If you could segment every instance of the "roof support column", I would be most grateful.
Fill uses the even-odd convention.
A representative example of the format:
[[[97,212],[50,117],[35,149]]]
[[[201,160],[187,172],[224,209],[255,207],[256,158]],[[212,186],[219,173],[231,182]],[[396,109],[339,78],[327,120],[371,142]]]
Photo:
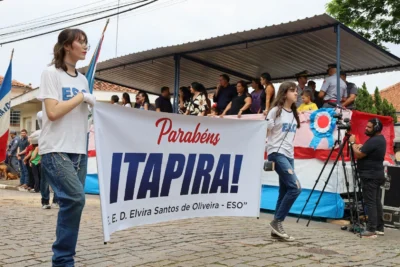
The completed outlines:
[[[335,26],[336,38],[336,65],[337,73],[336,71],[337,81],[337,105],[340,105],[341,98],[340,81],[340,73],[341,69],[340,62],[340,42],[341,44],[340,35],[340,31],[341,27],[339,23]]]
[[[180,62],[181,56],[179,55],[174,55],[175,67],[175,78],[174,85],[173,104],[173,113],[178,113],[179,107],[179,94],[180,76]]]

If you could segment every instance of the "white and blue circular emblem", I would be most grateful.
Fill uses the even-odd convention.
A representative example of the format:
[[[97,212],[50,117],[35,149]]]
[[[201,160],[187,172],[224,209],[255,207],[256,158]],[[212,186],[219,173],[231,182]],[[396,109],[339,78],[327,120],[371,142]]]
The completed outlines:
[[[322,108],[315,111],[310,115],[310,128],[314,136],[309,146],[315,149],[317,148],[322,138],[328,138],[328,147],[330,148],[334,145],[333,136],[333,132],[335,128],[337,119],[333,117],[335,110],[331,108]]]

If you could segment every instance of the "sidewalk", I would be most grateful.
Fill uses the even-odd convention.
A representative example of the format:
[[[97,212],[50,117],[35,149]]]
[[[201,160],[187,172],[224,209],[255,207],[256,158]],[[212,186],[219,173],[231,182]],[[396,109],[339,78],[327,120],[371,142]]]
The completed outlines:
[[[0,189],[17,190],[18,190],[17,186],[18,186],[20,181],[18,180],[20,179],[14,180],[10,180],[0,179]]]
[[[311,222],[310,226],[306,227],[306,219],[297,224],[294,218],[289,218],[285,223],[288,232],[298,239],[290,243],[271,240],[268,224],[273,216],[269,214],[262,214],[260,219],[227,217],[215,218],[197,218],[137,227],[115,233],[111,237],[111,242],[104,246],[103,241],[99,197],[88,195],[82,220],[76,258],[76,266],[140,266],[144,267],[157,266],[179,266],[183,267],[198,266],[274,266],[278,267],[303,266],[400,266],[400,230],[387,229],[384,237],[373,239],[362,239],[347,231],[342,231],[339,226],[326,223]],[[0,243],[0,266],[50,266],[51,245],[55,237],[55,227],[58,210],[41,210],[40,205],[40,194],[6,190],[0,190],[0,224],[2,228]]]

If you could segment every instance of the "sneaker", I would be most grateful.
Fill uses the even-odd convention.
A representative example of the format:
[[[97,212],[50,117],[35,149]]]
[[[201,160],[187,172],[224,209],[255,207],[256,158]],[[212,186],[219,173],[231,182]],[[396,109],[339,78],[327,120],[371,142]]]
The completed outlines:
[[[276,234],[272,231],[271,232],[271,238],[274,239],[283,241],[287,241],[290,242],[295,241],[295,238],[291,236],[290,236],[287,238],[283,238]]]
[[[289,238],[289,235],[286,234],[283,228],[282,223],[281,221],[277,220],[274,219],[270,224],[270,228],[271,227],[273,232],[277,235],[282,238]]]
[[[52,202],[51,207],[56,209],[59,208],[59,204],[57,203],[53,203]]]
[[[361,234],[362,238],[377,238],[377,236],[375,232],[365,231],[364,230]]]
[[[376,236],[377,235],[384,236],[384,231],[375,231]]]
[[[271,233],[271,238],[274,239],[281,239],[281,237],[273,232],[272,230]]]
[[[48,204],[43,204],[42,207],[42,209],[51,209],[51,206]]]
[[[29,192],[32,193],[36,193],[38,192],[34,190],[36,189],[30,189]]]

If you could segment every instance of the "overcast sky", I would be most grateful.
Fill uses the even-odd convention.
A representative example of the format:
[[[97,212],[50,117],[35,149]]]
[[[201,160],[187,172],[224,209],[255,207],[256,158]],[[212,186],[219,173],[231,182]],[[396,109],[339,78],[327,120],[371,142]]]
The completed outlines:
[[[324,13],[327,0],[307,0],[301,1],[285,0],[161,0],[151,7],[121,16],[119,21],[118,56],[163,46],[173,45],[217,36],[291,21]],[[13,78],[26,84],[31,83],[35,87],[39,86],[41,72],[52,59],[52,49],[55,43],[59,32],[49,35],[5,45],[0,48],[0,75],[4,75],[9,62],[9,58],[12,48],[16,48],[13,63]],[[96,2],[103,4],[113,4],[119,1],[109,0],[96,1],[92,0],[5,0],[0,2],[0,28],[38,18]],[[364,76],[354,76],[347,79],[360,86],[364,80],[369,90],[373,91],[376,86],[383,89],[400,81],[400,72],[391,72],[387,73]],[[99,61],[103,61],[116,56],[116,18],[112,18],[107,31]],[[98,42],[105,20],[79,27],[87,33],[92,48],[87,57],[86,61],[79,62],[79,67],[88,65],[95,46]],[[400,57],[400,45],[386,44],[392,54]],[[9,29],[2,29],[0,34],[9,31]],[[317,81],[318,89],[323,81]],[[0,36],[0,42],[6,40]],[[121,0],[122,4],[128,0]]]

